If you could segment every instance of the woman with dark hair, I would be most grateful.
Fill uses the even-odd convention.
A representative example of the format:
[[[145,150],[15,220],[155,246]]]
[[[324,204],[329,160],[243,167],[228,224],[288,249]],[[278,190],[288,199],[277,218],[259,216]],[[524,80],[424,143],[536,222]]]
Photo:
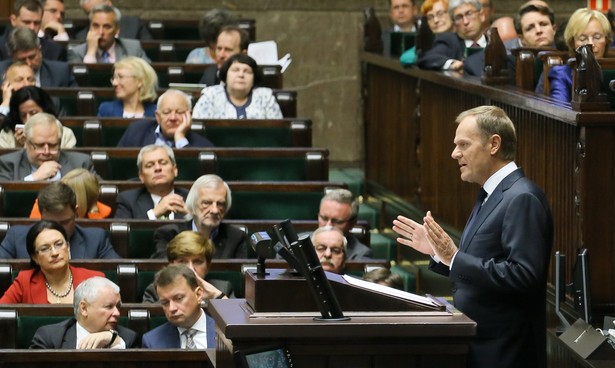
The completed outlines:
[[[24,146],[25,142],[25,135],[23,125],[30,117],[38,113],[43,112],[58,116],[57,109],[50,96],[41,88],[34,86],[25,86],[12,93],[11,99],[9,105],[10,109],[9,113],[0,129],[0,148],[20,148]],[[73,148],[76,144],[76,139],[74,134],[70,128],[64,127],[63,126],[61,148]]]
[[[193,119],[279,119],[283,118],[281,110],[270,88],[258,87],[261,77],[255,60],[244,54],[237,54],[228,58],[220,70],[220,79],[223,84],[203,88],[201,96],[194,107],[192,115]]]
[[[73,267],[69,265],[70,253],[69,245],[64,227],[56,222],[47,220],[41,220],[30,228],[26,237],[26,248],[30,257],[31,268],[19,272],[13,283],[0,299],[0,304],[13,304],[17,303],[32,304],[45,304],[49,303],[60,304],[72,304],[74,290],[82,281],[94,276],[104,277],[103,273],[82,268]]]

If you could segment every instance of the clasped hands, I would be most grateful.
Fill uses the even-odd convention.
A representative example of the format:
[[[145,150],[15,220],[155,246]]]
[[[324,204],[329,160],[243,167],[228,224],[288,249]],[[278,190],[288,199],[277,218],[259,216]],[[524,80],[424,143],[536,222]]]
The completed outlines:
[[[393,231],[400,235],[397,239],[398,243],[411,247],[420,252],[428,255],[437,257],[444,265],[450,266],[453,257],[458,249],[450,237],[435,220],[429,210],[423,219],[424,223],[420,224],[406,217],[400,215],[393,222]]]

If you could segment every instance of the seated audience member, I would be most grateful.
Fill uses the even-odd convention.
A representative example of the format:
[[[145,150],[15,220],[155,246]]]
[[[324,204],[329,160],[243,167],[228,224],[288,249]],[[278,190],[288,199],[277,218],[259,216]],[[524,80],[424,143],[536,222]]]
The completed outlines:
[[[26,142],[23,149],[9,153],[0,155],[0,180],[49,181],[57,181],[72,169],[81,167],[95,173],[93,163],[89,155],[77,152],[66,152],[61,150],[63,126],[53,115],[42,112],[30,117],[25,124],[24,130]]]
[[[142,344],[144,348],[161,349],[168,348],[197,349],[216,348],[215,321],[201,308],[201,302],[204,296],[204,291],[200,285],[194,271],[184,265],[178,264],[172,264],[159,271],[155,277],[154,284],[159,300],[168,322],[161,325],[143,335]]]
[[[261,77],[255,60],[244,54],[238,54],[229,58],[220,70],[220,78],[224,81],[224,85],[217,85],[204,88],[201,95],[194,108],[192,116],[196,119],[279,119],[283,118],[281,110],[270,88],[258,87]]]
[[[14,51],[10,44],[10,36],[14,30],[19,28],[28,29],[33,32],[37,39],[41,27],[41,23],[43,15],[43,7],[40,1],[36,0],[20,0],[13,2],[12,13],[9,18],[10,26],[6,27],[4,34],[0,38],[0,60],[10,59],[11,57],[15,58]],[[46,39],[40,39],[40,50],[43,57],[47,60],[67,61],[67,56],[66,49],[62,46]]]
[[[0,62],[0,74],[4,74],[5,70],[14,62],[23,62],[31,67],[36,78],[35,85],[43,88],[50,87],[73,87],[77,86],[73,73],[68,63],[60,61],[45,58],[41,50],[41,41],[33,30],[26,28],[17,28],[8,36],[8,45],[11,52],[11,59],[4,60]]]
[[[368,272],[364,274],[363,279],[374,283],[394,288],[400,290],[404,290],[403,280],[400,275],[392,272],[386,268],[378,268]]]
[[[0,304],[14,304],[18,303],[33,304],[64,304],[73,302],[73,290],[83,281],[94,276],[105,276],[102,272],[75,267],[69,265],[70,256],[69,245],[64,227],[54,221],[42,220],[31,227],[28,231],[25,245],[30,258],[31,268],[19,272],[13,283],[0,299]]]
[[[119,147],[141,147],[150,144],[163,144],[174,148],[195,147],[213,147],[212,143],[204,137],[191,131],[192,121],[193,117],[191,111],[192,106],[190,97],[179,90],[169,89],[159,97],[155,114],[156,120],[148,120],[138,121],[131,123],[124,133],[117,145]]]
[[[12,94],[16,91],[25,86],[35,86],[36,80],[32,68],[25,63],[20,61],[18,61],[9,65],[2,76],[2,101],[0,105],[0,114],[3,119],[5,119],[9,113],[10,109],[9,105]]]
[[[157,229],[154,234],[154,240],[157,249],[152,258],[165,258],[168,243],[180,232],[188,230],[196,231],[206,238],[211,240],[215,249],[214,258],[218,259],[237,258],[247,258],[247,237],[244,231],[232,225],[221,222],[231,207],[232,201],[231,189],[218,175],[208,174],[198,178],[191,187],[186,200],[186,205],[189,221],[178,224],[165,225]]]
[[[104,117],[140,118],[155,116],[158,81],[157,74],[150,64],[137,57],[128,56],[115,63],[111,82],[114,89],[116,99],[108,102],[102,102],[99,107],[97,116]]]
[[[319,227],[329,226],[333,226],[339,229],[344,235],[347,240],[346,251],[346,259],[353,260],[353,259],[372,258],[372,250],[353,236],[350,232],[357,222],[359,207],[358,199],[347,189],[335,189],[327,192],[327,194],[321,199],[318,216],[318,221]]]
[[[479,53],[474,53],[468,57],[468,49],[473,48],[484,48],[486,45],[486,38],[483,34],[483,22],[485,18],[478,0],[450,0],[449,5],[449,11],[456,27],[456,32],[448,32],[437,34],[432,48],[419,57],[417,65],[422,69],[437,70],[449,70],[461,72],[464,71],[471,75],[481,75],[484,64],[484,54],[480,57]]]
[[[505,45],[508,51],[512,49],[520,47],[541,48],[553,48],[556,29],[555,18],[553,11],[541,1],[533,0],[521,6],[515,17],[515,29],[518,37],[505,42]]]
[[[42,0],[43,8],[43,12],[40,31],[39,29],[38,36],[41,38],[51,39],[55,41],[69,41],[69,36],[65,29],[63,22],[65,10],[64,0]]]
[[[233,295],[232,285],[229,281],[212,279],[205,280],[206,276],[211,265],[214,253],[214,247],[210,240],[203,237],[198,233],[193,231],[183,231],[172,239],[167,248],[167,258],[170,264],[181,264],[185,265],[194,272],[198,283],[203,291],[202,299],[219,299],[226,298]],[[159,299],[153,282],[145,290],[143,297],[143,303],[156,303]]]
[[[483,29],[485,30],[490,27],[494,19],[495,15],[495,7],[492,0],[479,0],[483,14],[484,14]]]
[[[595,58],[601,58],[606,56],[608,48],[612,40],[611,35],[610,23],[604,14],[599,11],[586,8],[582,8],[575,11],[569,19],[564,32],[564,35],[571,58],[574,57],[575,51],[578,47],[587,44],[591,44]],[[550,96],[559,101],[566,102],[570,102],[572,98],[572,80],[573,70],[566,62],[562,65],[553,66],[549,72],[548,76],[550,84]],[[544,89],[544,84],[542,83],[543,75],[537,85],[536,93],[541,93]]]
[[[449,3],[448,0],[426,0],[421,7],[421,13],[427,17],[428,24],[433,33],[451,32],[453,28],[453,22],[448,12],[448,7]]]
[[[138,16],[122,16],[120,22],[119,21],[120,31],[119,36],[123,38],[146,40],[151,40],[152,36],[147,28]],[[86,16],[89,16],[91,10],[100,5],[114,6],[111,0],[80,0],[80,5]],[[76,39],[81,40],[86,40],[88,29],[87,27],[76,33]]]
[[[75,317],[55,324],[40,327],[36,332],[33,337],[30,349],[118,349],[135,348],[139,346],[138,333],[119,325],[121,300],[120,289],[115,283],[103,277],[93,277],[81,283],[76,289],[73,302]]]
[[[417,9],[414,0],[389,0],[390,5],[389,16],[393,24],[393,31],[398,32],[416,32],[417,29],[416,24]]]
[[[143,183],[142,187],[120,192],[117,199],[115,218],[148,219],[152,220],[161,219],[182,219],[187,212],[185,205],[185,199],[189,193],[186,189],[179,187],[174,187],[174,182],[178,172],[174,154],[172,149],[166,145],[149,144],[141,149],[137,158],[137,166],[139,170],[139,179]]]
[[[102,202],[97,202],[100,190],[100,186],[97,176],[83,168],[77,168],[66,174],[60,181],[66,184],[75,192],[77,209],[77,216],[80,218],[97,219],[101,219],[109,217],[113,209]],[[30,218],[35,219],[41,219],[41,214],[39,208],[37,199],[30,214]]]
[[[311,241],[314,247],[323,269],[326,271],[340,274],[344,273],[346,258],[346,247],[347,241],[343,234],[338,228],[331,226],[323,226],[325,227],[320,227],[311,234]]]
[[[492,28],[497,28],[500,39],[504,42],[517,38],[517,35],[515,30],[514,19],[511,17],[500,17],[493,21],[491,25]]]
[[[209,86],[220,84],[219,70],[230,57],[237,54],[246,54],[250,42],[248,33],[237,25],[227,25],[222,27],[216,39],[215,52],[215,60],[216,68],[207,68],[204,73],[199,83]]]
[[[199,23],[199,33],[201,38],[205,43],[206,47],[195,48],[187,55],[186,63],[191,64],[215,64],[215,59],[216,41],[222,27],[237,23],[237,18],[224,9],[212,9],[204,14]]]
[[[91,10],[89,15],[90,23],[89,30],[87,34],[86,42],[76,46],[68,51],[68,61],[72,63],[114,63],[127,56],[135,56],[143,59],[148,62],[150,61],[138,40],[123,38],[116,38],[120,30],[119,24],[121,16],[117,8],[107,5],[99,5]]]
[[[9,108],[9,113],[0,132],[0,148],[23,148],[26,142],[24,128],[18,128],[17,124],[23,125],[33,116],[42,112],[47,113],[55,117],[58,116],[58,110],[51,97],[41,88],[34,86],[26,86],[12,93]],[[60,145],[61,148],[71,148],[75,147],[77,141],[73,131],[70,128],[62,126],[62,137]]]
[[[41,219],[55,221],[63,226],[70,245],[70,259],[116,259],[120,258],[113,248],[104,229],[98,228],[85,228],[75,223],[77,212],[77,206],[75,193],[68,185],[62,182],[54,182],[41,189],[38,196],[38,202],[41,213]],[[25,247],[27,234],[31,226],[14,225],[10,227],[0,245],[0,259],[23,259],[31,257]]]

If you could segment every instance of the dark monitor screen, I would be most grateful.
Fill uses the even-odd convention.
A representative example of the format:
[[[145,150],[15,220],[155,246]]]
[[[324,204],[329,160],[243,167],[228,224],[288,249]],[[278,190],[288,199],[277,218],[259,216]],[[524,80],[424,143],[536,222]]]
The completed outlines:
[[[240,350],[235,353],[236,362],[239,367],[246,368],[292,368],[292,363],[288,350],[281,346],[271,346],[267,347],[245,350]]]
[[[589,263],[588,250],[585,248],[581,248],[578,253],[576,263],[573,270],[573,296],[575,309],[579,313],[580,317],[588,323],[591,323],[591,303],[589,273]]]

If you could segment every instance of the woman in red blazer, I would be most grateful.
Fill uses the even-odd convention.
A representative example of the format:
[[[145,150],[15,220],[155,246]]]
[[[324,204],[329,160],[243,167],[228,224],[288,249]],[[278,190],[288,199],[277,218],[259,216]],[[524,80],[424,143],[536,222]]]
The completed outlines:
[[[75,267],[69,265],[70,253],[65,229],[59,224],[53,221],[43,220],[33,225],[26,236],[26,247],[31,259],[31,268],[20,272],[13,283],[0,299],[0,304],[13,304],[17,303],[36,304],[58,303],[72,304],[74,291],[77,286],[85,279],[95,276],[105,277],[102,272]]]

